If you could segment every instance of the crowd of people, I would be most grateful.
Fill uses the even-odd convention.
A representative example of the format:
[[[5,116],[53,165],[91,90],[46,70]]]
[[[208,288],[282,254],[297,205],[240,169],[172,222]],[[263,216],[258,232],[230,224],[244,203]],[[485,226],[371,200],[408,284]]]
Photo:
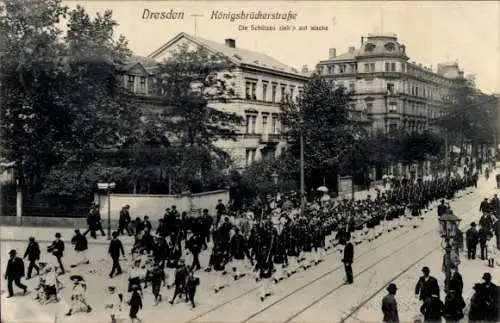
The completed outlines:
[[[495,193],[491,199],[486,198],[480,203],[479,210],[482,214],[479,221],[479,230],[476,223],[472,221],[466,232],[464,241],[462,232],[457,230],[455,239],[446,239],[445,251],[441,269],[445,277],[443,284],[444,302],[441,298],[441,289],[437,279],[430,275],[430,269],[426,266],[422,268],[422,275],[415,286],[415,295],[421,301],[420,312],[422,319],[415,320],[421,322],[441,322],[443,318],[447,323],[459,322],[465,318],[469,322],[498,322],[500,318],[500,286],[495,285],[492,281],[492,276],[490,272],[484,272],[479,283],[474,283],[467,316],[465,312],[467,305],[463,296],[464,280],[459,270],[461,263],[460,255],[465,251],[467,261],[475,261],[478,245],[481,253],[480,260],[485,262],[488,267],[494,268],[496,264],[496,255],[500,247],[500,202],[498,197]],[[397,287],[395,283],[390,283],[387,288],[388,293],[382,300],[383,322],[400,323],[398,313],[396,297]],[[437,210],[439,216],[451,211],[443,201]]]
[[[124,300],[124,292],[115,286],[108,286],[109,301],[105,304],[112,322],[115,322],[125,303],[130,306],[129,316],[133,321],[139,321],[138,314],[143,305],[144,292],[150,285],[155,305],[162,301],[162,286],[173,291],[169,303],[173,305],[178,296],[195,307],[196,289],[201,283],[195,272],[202,269],[213,274],[212,289],[214,293],[219,293],[235,281],[248,277],[261,285],[259,297],[262,302],[273,293],[272,285],[291,278],[300,271],[308,270],[322,262],[330,250],[341,253],[346,275],[345,284],[352,284],[354,279],[352,268],[355,246],[361,243],[369,243],[385,233],[405,226],[418,227],[423,218],[443,199],[453,199],[456,194],[477,185],[477,176],[466,174],[436,178],[429,180],[404,178],[392,181],[391,188],[377,190],[377,194],[362,200],[332,199],[325,194],[314,201],[309,202],[304,210],[300,209],[300,198],[293,193],[277,199],[261,200],[240,210],[235,210],[219,201],[213,217],[206,208],[201,215],[193,216],[185,212],[179,212],[174,205],[167,209],[155,228],[148,217],[132,219],[129,205],[124,206],[120,213],[119,224],[109,244],[108,253],[112,260],[110,279],[123,274],[120,262],[126,258],[129,276],[127,290],[130,296],[128,301]],[[40,248],[34,238],[30,238],[29,244],[24,257],[30,260],[27,278],[31,278],[34,268],[40,278],[38,299],[44,302],[58,301],[59,283],[57,277],[65,273],[63,262],[65,245],[58,233],[55,240],[46,250],[55,257],[56,264],[35,262],[40,259]],[[91,209],[88,220],[89,228],[83,234],[77,229],[71,241],[79,261],[70,267],[75,267],[89,263],[87,234],[96,239],[99,231],[104,235],[100,222],[99,207],[94,205]],[[72,315],[79,309],[89,312],[93,309],[87,304],[85,279],[79,275],[70,276],[74,283],[68,315]],[[13,296],[12,283],[26,291],[20,280],[24,275],[24,264],[12,249],[6,275],[8,280],[9,296]],[[126,252],[120,238],[124,233],[134,237],[135,241],[130,253]],[[209,262],[205,264],[200,263],[200,254],[210,252]],[[192,263],[188,265],[183,257],[187,252],[191,255]]]

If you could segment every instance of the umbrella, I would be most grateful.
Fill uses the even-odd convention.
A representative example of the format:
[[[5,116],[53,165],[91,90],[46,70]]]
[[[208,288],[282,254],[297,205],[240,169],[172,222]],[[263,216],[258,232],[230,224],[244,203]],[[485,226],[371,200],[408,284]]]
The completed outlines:
[[[84,281],[84,278],[80,275],[72,275],[71,277],[70,275],[70,280],[74,281],[75,280],[80,281]]]
[[[327,187],[325,186],[321,186],[317,188],[317,191],[326,193],[327,192],[329,191]]]

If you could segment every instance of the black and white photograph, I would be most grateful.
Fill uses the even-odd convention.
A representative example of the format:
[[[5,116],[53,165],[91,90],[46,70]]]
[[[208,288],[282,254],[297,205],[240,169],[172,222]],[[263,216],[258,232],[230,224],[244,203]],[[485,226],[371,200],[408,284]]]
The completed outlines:
[[[0,0],[0,323],[275,323],[425,323],[500,322],[500,21],[499,1],[226,1]]]

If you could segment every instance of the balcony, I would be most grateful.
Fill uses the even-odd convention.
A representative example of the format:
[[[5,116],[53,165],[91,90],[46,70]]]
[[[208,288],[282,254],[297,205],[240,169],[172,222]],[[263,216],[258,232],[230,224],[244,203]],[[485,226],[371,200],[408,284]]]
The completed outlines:
[[[278,134],[272,134],[264,133],[266,134],[262,134],[259,141],[262,144],[268,144],[275,145],[279,143],[280,139],[281,136]]]

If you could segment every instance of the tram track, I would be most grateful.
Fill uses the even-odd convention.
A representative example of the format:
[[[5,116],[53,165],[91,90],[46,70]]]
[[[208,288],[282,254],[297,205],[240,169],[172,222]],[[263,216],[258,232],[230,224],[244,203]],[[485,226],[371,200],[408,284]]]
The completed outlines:
[[[240,322],[245,323],[259,316],[265,312],[307,288],[319,282],[342,269],[343,276],[343,265],[341,264],[315,278],[306,282],[278,299],[252,314]],[[229,306],[233,303],[258,290],[261,286],[257,286],[211,308],[210,309],[191,318],[186,322],[194,322],[203,321],[202,319],[210,314]],[[413,229],[405,230],[394,237],[359,254],[355,259],[356,260],[380,251],[380,248],[390,244],[394,244],[402,237],[406,237],[407,234],[415,232]],[[289,322],[300,315],[319,302],[341,288],[345,284],[341,284],[333,288],[316,300],[300,310],[283,322]],[[386,256],[379,258],[369,266],[355,276],[358,277],[392,256],[396,253],[408,247],[408,245],[403,246],[390,252]],[[481,195],[473,197],[474,201],[474,207],[467,209],[467,214],[471,210],[476,207],[476,200],[481,199],[486,194],[488,194],[495,190],[489,190],[485,192],[476,192],[472,193]],[[433,229],[429,230],[422,234],[416,236],[411,243],[418,241],[436,231],[435,225]],[[458,200],[459,205],[472,202],[465,200]],[[350,317],[363,306],[363,305],[354,311],[346,315]],[[334,250],[326,254],[325,257],[333,254],[338,251],[334,248]],[[368,297],[374,298],[376,294]]]
[[[426,252],[390,279],[384,282],[380,288],[366,297],[351,310],[346,312],[345,316],[340,321],[341,323],[345,322],[361,309],[375,297],[385,288],[387,284],[397,279],[435,252],[440,250],[441,246],[437,244],[437,246]],[[342,288],[345,284],[339,284],[322,295],[317,299],[307,305],[281,322],[287,323],[293,321],[322,301]],[[378,261],[368,266],[355,275],[354,278],[358,278],[386,260],[396,256],[396,252],[390,255],[382,258]],[[476,196],[474,199],[473,206],[465,210],[464,214],[469,214],[472,210],[477,209],[477,204],[482,200],[484,195],[494,192],[496,190],[490,190],[483,193],[480,197]],[[411,246],[423,238],[435,232],[436,228],[434,228],[427,231],[411,242]],[[256,313],[250,318],[246,318],[243,322],[248,322],[252,319],[264,313],[269,307]],[[293,295],[286,295],[275,302],[273,306],[283,301]],[[397,252],[402,251],[410,245],[405,245],[397,250]],[[468,202],[463,200],[459,202]]]

